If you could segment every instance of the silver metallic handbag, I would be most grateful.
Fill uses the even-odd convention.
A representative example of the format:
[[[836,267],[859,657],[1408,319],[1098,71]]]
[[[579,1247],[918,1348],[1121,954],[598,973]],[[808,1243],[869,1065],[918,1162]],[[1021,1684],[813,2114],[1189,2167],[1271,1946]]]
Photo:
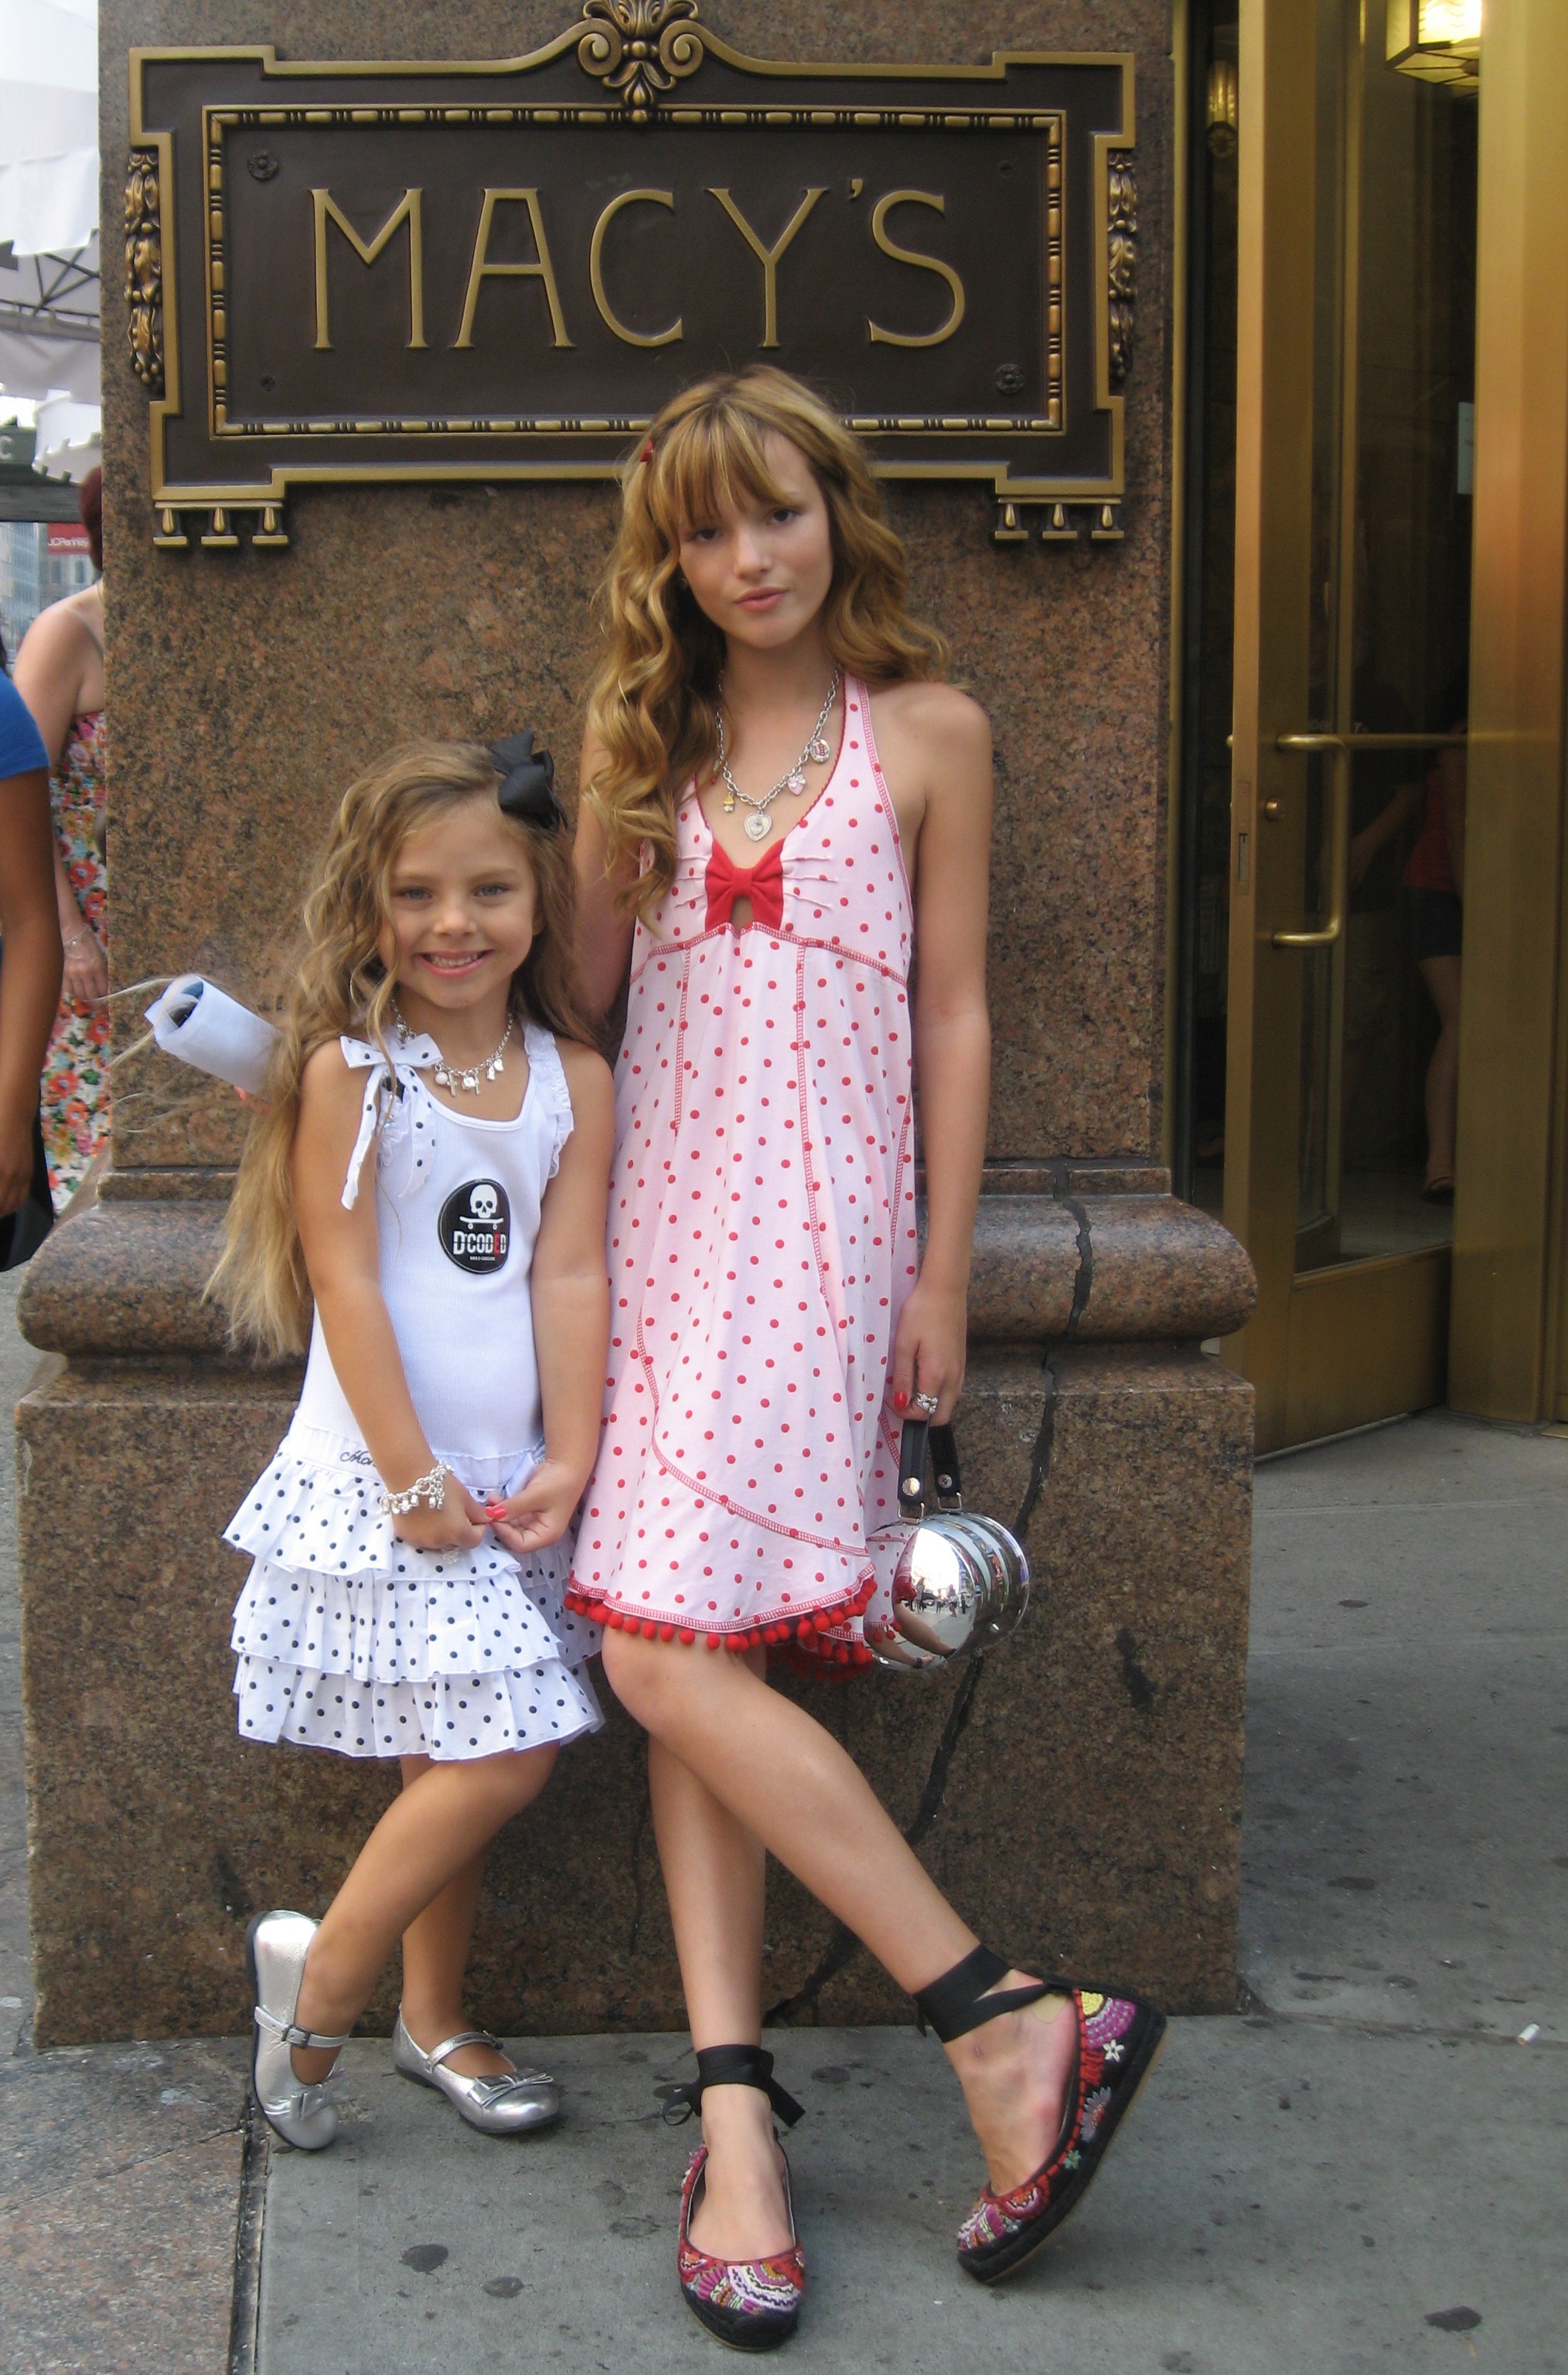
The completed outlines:
[[[1032,1577],[1025,1549],[1001,1522],[963,1509],[954,1431],[920,1418],[905,1421],[901,1444],[898,1521],[870,1540],[881,1572],[893,1558],[891,1617],[867,1627],[866,1639],[878,1663],[905,1671],[924,1670],[995,1647],[1014,1632],[1028,1605]],[[926,1514],[925,1474],[928,1447],[935,1461],[937,1510]]]

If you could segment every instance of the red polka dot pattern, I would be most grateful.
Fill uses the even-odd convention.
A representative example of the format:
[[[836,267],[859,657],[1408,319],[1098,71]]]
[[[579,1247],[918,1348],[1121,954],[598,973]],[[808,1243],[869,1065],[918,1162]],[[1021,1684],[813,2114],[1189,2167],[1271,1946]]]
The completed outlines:
[[[651,930],[639,923],[617,1081],[618,1127],[608,1236],[612,1337],[600,1453],[584,1507],[568,1604],[611,1625],[715,1648],[788,1643],[819,1666],[868,1663],[859,1619],[875,1589],[866,1536],[896,1516],[896,1453],[882,1406],[892,1329],[916,1271],[909,978],[914,919],[902,853],[873,741],[865,685],[849,680],[841,750],[827,786],[783,841],[783,924],[706,929],[706,869],[713,841],[692,787],[679,807],[677,873]]]

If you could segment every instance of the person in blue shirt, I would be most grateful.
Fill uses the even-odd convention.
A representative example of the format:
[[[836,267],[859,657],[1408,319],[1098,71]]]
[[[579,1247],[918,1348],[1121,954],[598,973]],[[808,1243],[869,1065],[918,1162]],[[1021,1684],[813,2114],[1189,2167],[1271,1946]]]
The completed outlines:
[[[59,999],[64,956],[56,905],[47,756],[39,730],[17,689],[0,668],[0,1266],[7,1266],[32,1247],[23,1246],[16,1218],[37,1189],[43,1154],[39,1128],[40,1076]],[[41,1211],[49,1213],[47,1173],[42,1174]]]

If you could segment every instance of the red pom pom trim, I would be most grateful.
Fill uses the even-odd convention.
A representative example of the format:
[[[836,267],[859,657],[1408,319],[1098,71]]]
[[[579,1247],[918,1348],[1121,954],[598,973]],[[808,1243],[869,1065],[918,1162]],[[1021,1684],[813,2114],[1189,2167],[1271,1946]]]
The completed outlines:
[[[760,1646],[778,1652],[794,1670],[804,1674],[843,1679],[863,1671],[874,1662],[871,1651],[862,1643],[831,1639],[830,1631],[864,1613],[875,1592],[875,1577],[868,1574],[840,1603],[796,1618],[776,1616],[763,1624],[732,1629],[697,1628],[619,1609],[575,1585],[568,1587],[564,1603],[574,1613],[614,1630],[690,1647],[702,1641],[709,1649],[727,1649],[740,1655]]]

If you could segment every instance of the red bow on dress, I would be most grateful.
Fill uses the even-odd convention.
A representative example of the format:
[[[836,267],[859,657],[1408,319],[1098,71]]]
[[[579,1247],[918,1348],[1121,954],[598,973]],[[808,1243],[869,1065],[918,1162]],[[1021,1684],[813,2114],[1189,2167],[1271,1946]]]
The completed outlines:
[[[732,920],[735,903],[742,898],[750,900],[754,922],[772,929],[782,927],[784,882],[781,843],[775,842],[768,853],[750,868],[737,868],[716,840],[704,874],[707,901],[705,929],[712,930]]]

